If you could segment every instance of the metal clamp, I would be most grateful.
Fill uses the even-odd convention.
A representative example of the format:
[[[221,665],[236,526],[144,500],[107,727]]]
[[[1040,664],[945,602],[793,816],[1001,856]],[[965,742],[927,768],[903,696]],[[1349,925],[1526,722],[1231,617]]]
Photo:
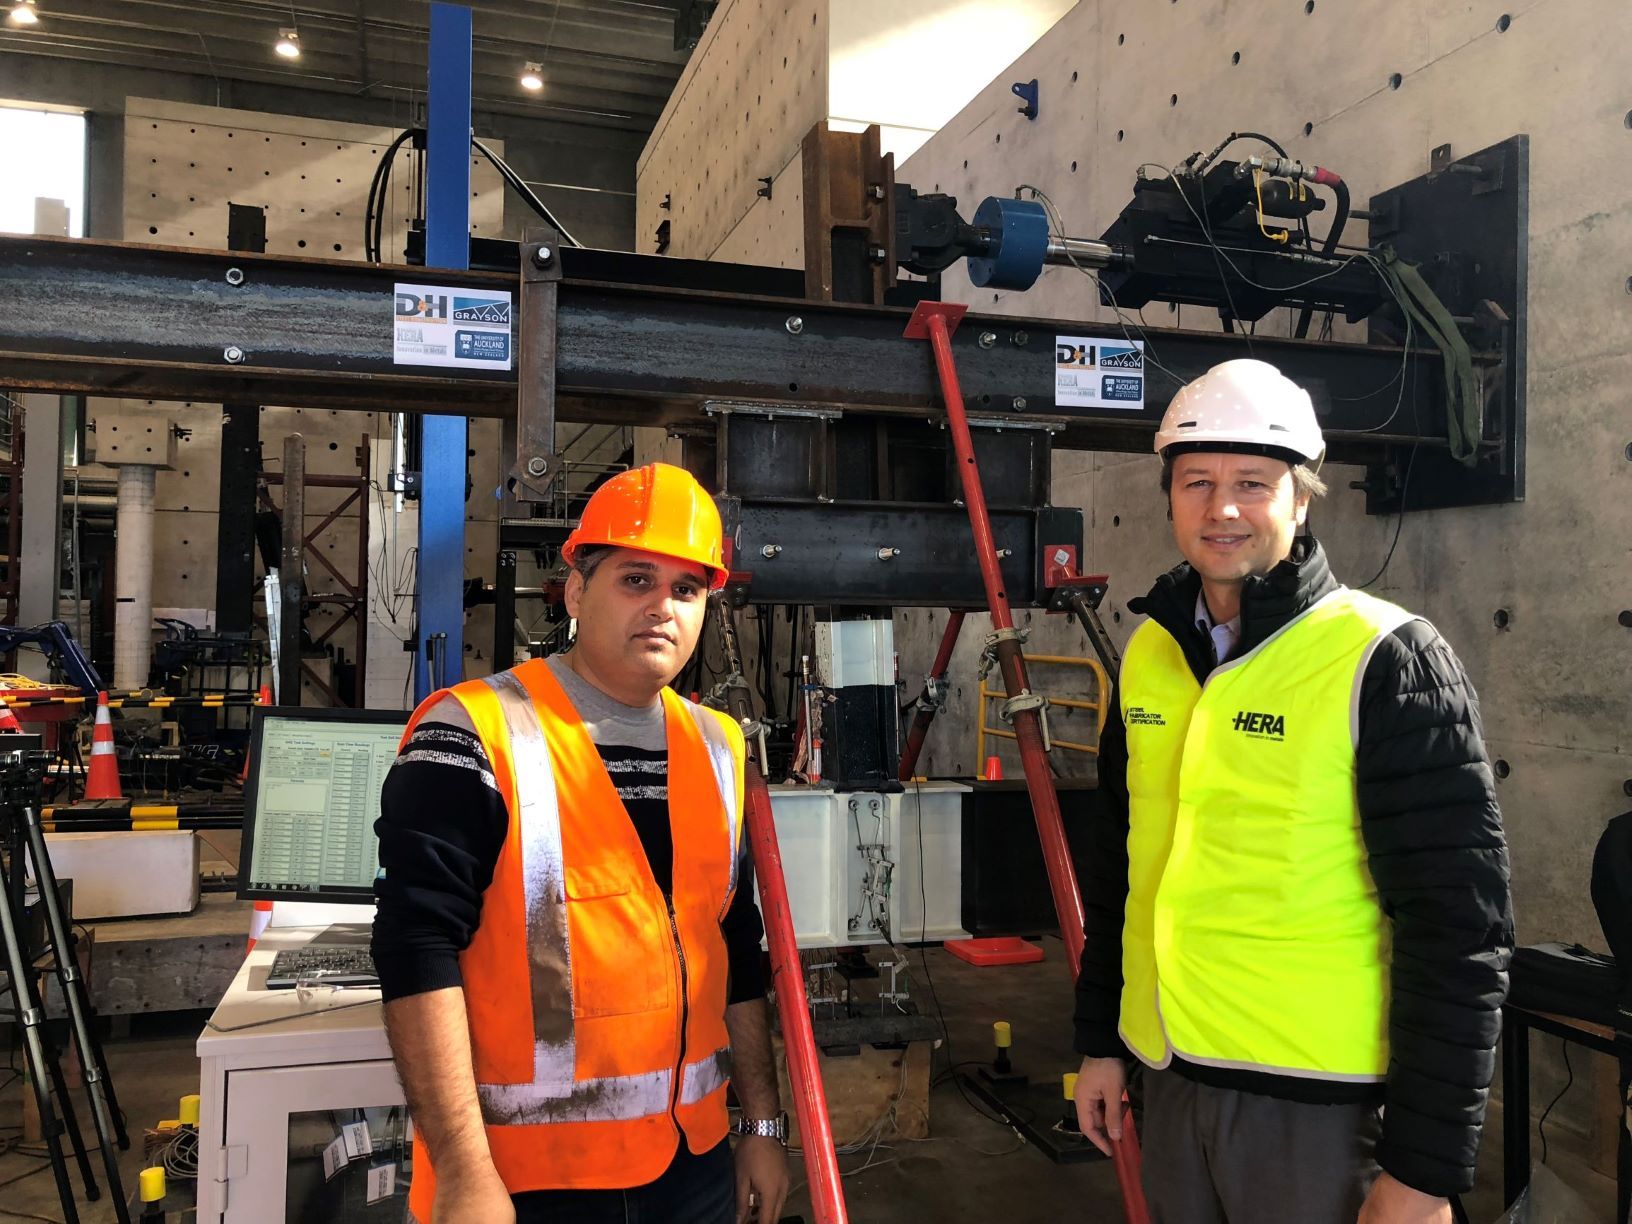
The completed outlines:
[[[1012,627],[1007,629],[1000,629],[986,635],[984,639],[978,678],[983,681],[997,662],[997,645],[1003,641],[1012,640],[1022,645],[1029,639],[1030,629]]]
[[[945,677],[926,676],[924,690],[914,704],[914,710],[932,714],[943,712],[946,706],[950,687]]]
[[[1012,724],[1016,714],[1029,710],[1037,712],[1044,752],[1051,752],[1052,744],[1047,713],[1050,703],[1046,696],[1025,690],[1007,699],[1000,708],[1000,715],[1006,723]]]

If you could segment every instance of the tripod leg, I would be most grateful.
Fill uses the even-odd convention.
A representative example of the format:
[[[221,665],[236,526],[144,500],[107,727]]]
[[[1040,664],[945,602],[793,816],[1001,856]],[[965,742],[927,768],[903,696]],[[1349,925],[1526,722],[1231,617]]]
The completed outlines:
[[[106,1071],[90,1033],[85,1010],[87,999],[57,887],[37,809],[30,805],[23,806],[23,817],[29,850],[46,918],[56,968],[81,1063],[104,1169],[118,1224],[131,1224],[112,1135],[114,1129],[106,1086]]]
[[[0,866],[0,890],[5,893],[4,903],[0,903],[0,939],[3,943],[16,1020],[22,1035],[27,1076],[33,1087],[50,1161],[67,1224],[78,1224],[78,1213],[60,1140],[62,1125],[57,1117],[51,1091],[53,1079],[40,1029],[44,1013],[35,994],[32,974],[21,946],[9,885],[4,868]],[[12,858],[12,873],[21,872],[21,860],[15,853]]]
[[[101,1192],[95,1178],[59,1058],[52,1044],[42,1028],[41,1038],[51,1078],[51,1088],[61,1108],[63,1126],[68,1136],[88,1199],[93,1202],[99,1200]]]
[[[68,939],[69,954],[66,962],[58,958],[59,965],[65,964],[70,968],[80,1007],[86,1018],[85,1035],[90,1042],[89,1049],[81,1048],[81,1060],[98,1071],[111,1113],[114,1132],[120,1151],[128,1150],[130,1145],[123,1114],[120,1109],[104,1051],[94,1023],[98,1017],[90,997],[88,983],[80,970],[77,958],[72,955],[73,938],[65,915],[62,926]],[[54,901],[60,900],[60,894],[56,893],[54,870],[50,866],[42,828],[35,809],[25,809],[31,858],[38,864],[42,859],[52,883]],[[69,993],[70,984],[66,976],[58,974],[65,996]],[[36,864],[37,876],[42,869]]]

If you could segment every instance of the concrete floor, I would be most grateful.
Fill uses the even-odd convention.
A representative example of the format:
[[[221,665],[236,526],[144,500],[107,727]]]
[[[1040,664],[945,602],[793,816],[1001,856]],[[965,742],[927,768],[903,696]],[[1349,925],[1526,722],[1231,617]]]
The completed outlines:
[[[1015,1132],[978,1116],[948,1081],[932,1092],[931,1140],[881,1145],[876,1151],[841,1158],[849,1217],[855,1224],[898,1224],[952,1220],[1000,1221],[1004,1224],[1039,1224],[1061,1220],[1115,1224],[1123,1219],[1114,1173],[1108,1162],[1059,1166],[1017,1139]],[[935,948],[928,955],[930,976],[945,1012],[952,1053],[959,1061],[989,1058],[991,1022],[1005,1018],[1013,1025],[1015,1062],[1035,1078],[1052,1080],[1076,1064],[1069,1050],[1071,997],[1059,940],[1044,940],[1048,960],[1036,965],[977,970]],[[108,1044],[111,1072],[133,1134],[133,1150],[120,1161],[128,1190],[134,1190],[142,1127],[175,1115],[178,1097],[196,1089],[197,1065],[192,1048],[204,1015],[138,1018],[130,1037]],[[14,1152],[0,1158],[0,1219],[64,1220],[45,1161]],[[1500,1108],[1493,1109],[1482,1156],[1479,1185],[1467,1203],[1473,1224],[1493,1224],[1500,1216]],[[1595,1219],[1608,1221],[1613,1215],[1613,1184],[1573,1159],[1567,1133],[1555,1135],[1552,1167],[1590,1202]],[[17,1084],[0,1087],[0,1138],[15,1135],[21,1101]],[[104,1224],[115,1218],[106,1197],[101,1203],[81,1206],[84,1224]],[[921,968],[909,987],[923,1008],[935,1007]],[[812,1221],[808,1197],[801,1184],[787,1210]],[[937,1069],[947,1066],[948,1050],[937,1052]],[[795,1183],[803,1183],[803,1166],[795,1159]],[[18,1174],[31,1175],[6,1186]]]

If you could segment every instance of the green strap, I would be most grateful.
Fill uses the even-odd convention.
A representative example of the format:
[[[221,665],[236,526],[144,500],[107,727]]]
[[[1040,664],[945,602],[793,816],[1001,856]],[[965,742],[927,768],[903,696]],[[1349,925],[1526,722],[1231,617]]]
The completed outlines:
[[[1401,259],[1391,244],[1384,243],[1379,249],[1382,270],[1415,325],[1426,332],[1443,356],[1447,411],[1447,428],[1451,454],[1466,466],[1475,467],[1482,433],[1482,400],[1474,374],[1471,353],[1466,342],[1445,305],[1428,285],[1414,265]]]

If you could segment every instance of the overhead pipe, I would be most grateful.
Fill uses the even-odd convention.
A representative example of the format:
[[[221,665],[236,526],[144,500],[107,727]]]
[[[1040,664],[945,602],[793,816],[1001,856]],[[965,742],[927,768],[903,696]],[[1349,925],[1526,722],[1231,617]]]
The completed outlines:
[[[968,310],[964,305],[939,302],[919,302],[904,334],[910,339],[927,339],[931,344],[983,582],[994,629],[994,651],[1009,700],[1033,698],[999,562],[950,341],[951,330]],[[1083,905],[1049,768],[1039,708],[1025,704],[1011,707],[1013,724],[1070,971],[1074,981],[1079,971],[1085,939]],[[1113,1142],[1113,1158],[1128,1224],[1150,1224],[1141,1184],[1137,1138],[1131,1114],[1124,1119],[1124,1140]]]

